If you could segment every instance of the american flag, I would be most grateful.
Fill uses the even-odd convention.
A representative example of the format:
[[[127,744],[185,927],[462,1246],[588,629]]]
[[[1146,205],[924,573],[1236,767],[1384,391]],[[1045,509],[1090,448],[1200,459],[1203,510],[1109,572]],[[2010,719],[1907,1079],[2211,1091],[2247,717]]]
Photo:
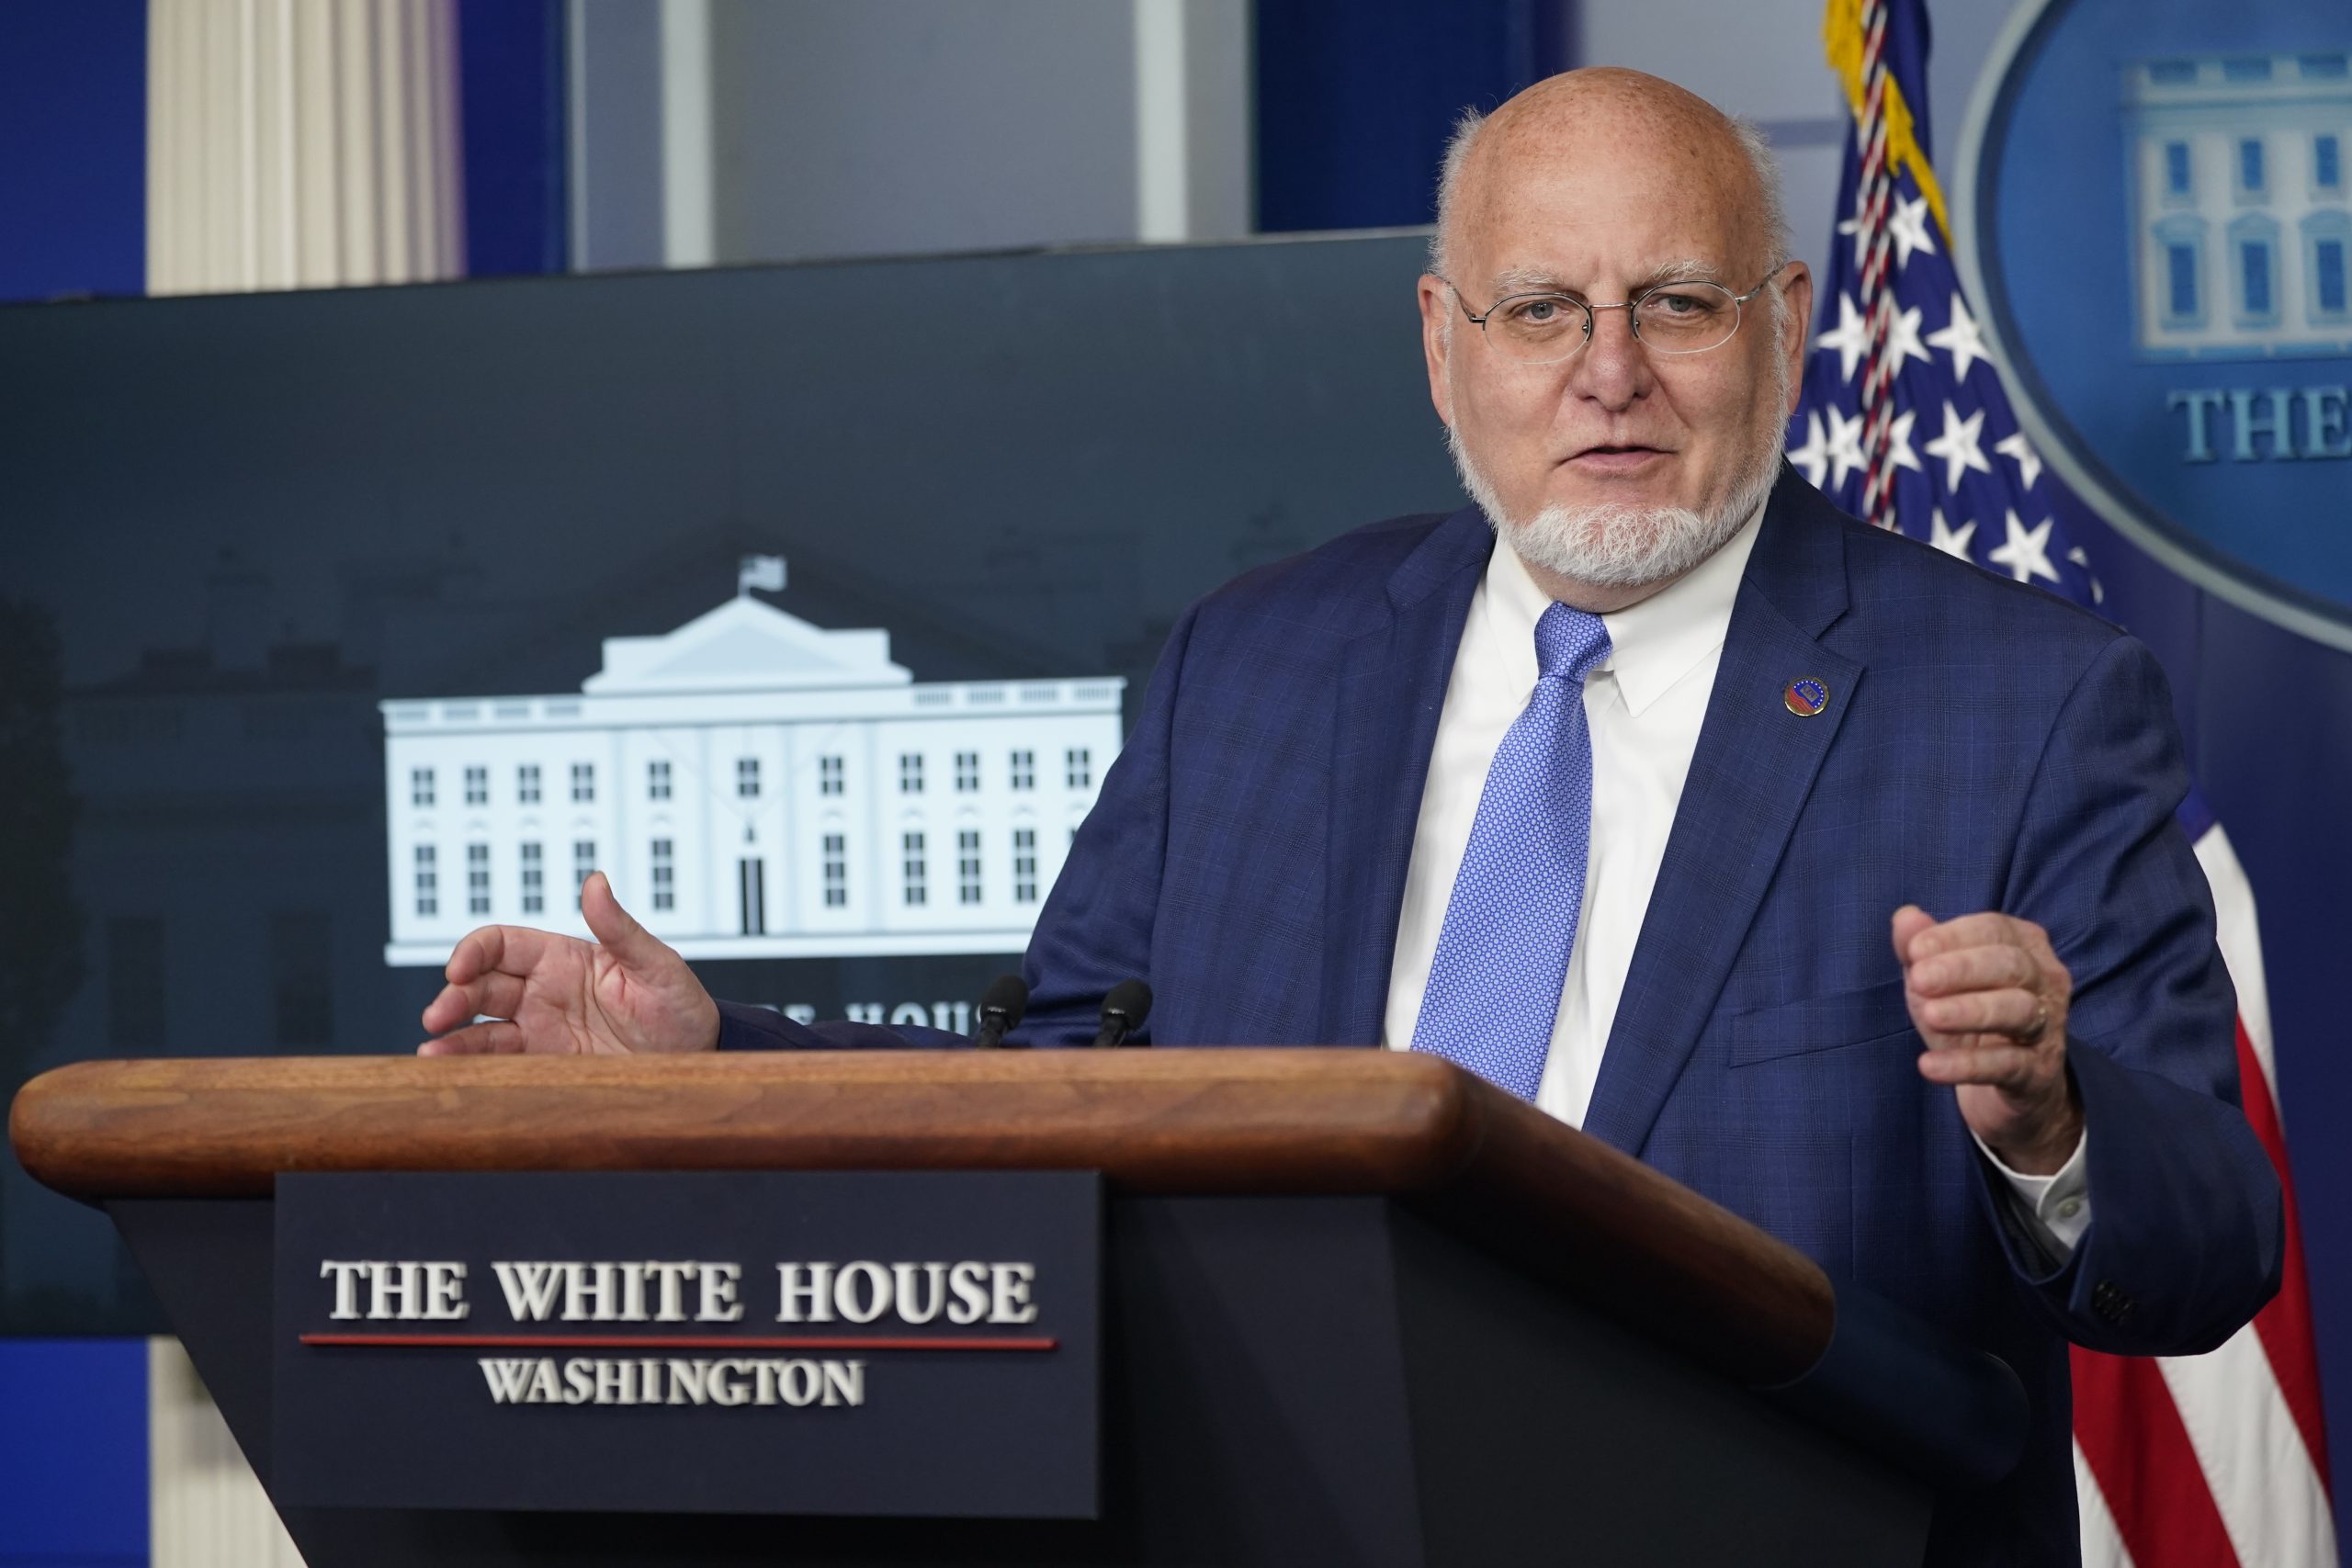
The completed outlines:
[[[1979,566],[2101,610],[2105,596],[2088,551],[2067,533],[2070,499],[2024,434],[1957,278],[1940,192],[1928,161],[1925,66],[1928,37],[1924,0],[1828,0],[1824,39],[1852,107],[1829,273],[1818,284],[1818,324],[1787,444],[1790,459],[1839,506]],[[2270,1029],[2252,890],[2218,822],[2193,794],[2179,813],[2213,890],[2221,949],[2239,995],[2238,1061],[2245,1109],[2287,1188],[2286,1269],[2280,1295],[2218,1351],[2192,1358],[2118,1358],[2073,1349],[2075,1448],[2085,1562],[2093,1568],[2335,1567],[2337,1562],[2310,1305],[2275,1084]]]

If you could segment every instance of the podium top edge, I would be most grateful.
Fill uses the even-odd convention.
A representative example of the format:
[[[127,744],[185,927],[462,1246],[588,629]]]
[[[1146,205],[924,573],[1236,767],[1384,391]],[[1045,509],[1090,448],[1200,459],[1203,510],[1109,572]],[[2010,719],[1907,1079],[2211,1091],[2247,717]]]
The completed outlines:
[[[887,1051],[738,1053],[653,1057],[301,1057],[124,1059],[72,1063],[28,1082],[11,1109],[11,1137],[28,1171],[74,1198],[266,1196],[276,1173],[292,1170],[1094,1168],[1137,1190],[1413,1190],[1458,1172],[1476,1143],[1475,1105],[1498,1093],[1433,1057],[1363,1049],[1163,1049],[1101,1051]]]

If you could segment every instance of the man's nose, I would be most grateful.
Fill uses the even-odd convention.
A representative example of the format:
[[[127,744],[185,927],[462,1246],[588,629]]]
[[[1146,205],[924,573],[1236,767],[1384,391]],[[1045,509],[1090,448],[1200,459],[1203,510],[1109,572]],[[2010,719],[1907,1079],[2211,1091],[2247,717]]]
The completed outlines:
[[[1621,306],[1593,310],[1590,339],[1572,363],[1571,388],[1577,395],[1589,398],[1611,410],[1623,409],[1647,390],[1649,369],[1645,351],[1633,330],[1631,310]]]

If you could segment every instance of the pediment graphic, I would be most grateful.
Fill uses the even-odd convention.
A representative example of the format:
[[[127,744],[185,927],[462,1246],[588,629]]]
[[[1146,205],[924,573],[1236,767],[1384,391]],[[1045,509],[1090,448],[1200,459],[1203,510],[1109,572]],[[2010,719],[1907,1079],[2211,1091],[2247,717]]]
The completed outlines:
[[[602,671],[582,682],[583,693],[608,694],[791,689],[835,689],[910,684],[912,672],[890,660],[888,633],[881,629],[825,630],[744,594],[661,637],[605,638]]]

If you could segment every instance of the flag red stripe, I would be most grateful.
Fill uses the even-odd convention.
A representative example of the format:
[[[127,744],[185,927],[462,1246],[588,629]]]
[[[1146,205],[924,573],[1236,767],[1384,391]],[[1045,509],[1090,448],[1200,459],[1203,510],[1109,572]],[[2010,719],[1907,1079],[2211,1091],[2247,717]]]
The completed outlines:
[[[2105,1499],[2135,1568],[2237,1568],[2238,1560],[2188,1436],[2157,1363],[2151,1359],[2113,1357],[2074,1347],[2070,1348],[2075,1403],[2075,1437]]]
[[[2285,1251],[2280,1291],[2256,1317],[2256,1326],[2288,1407],[2304,1440],[2324,1490],[2329,1486],[2329,1473],[2313,1328],[2295,1192],[2286,1155],[2280,1118],[2243,1021],[2237,1029],[2236,1047],[2245,1115],[2278,1172],[2284,1196]]]

